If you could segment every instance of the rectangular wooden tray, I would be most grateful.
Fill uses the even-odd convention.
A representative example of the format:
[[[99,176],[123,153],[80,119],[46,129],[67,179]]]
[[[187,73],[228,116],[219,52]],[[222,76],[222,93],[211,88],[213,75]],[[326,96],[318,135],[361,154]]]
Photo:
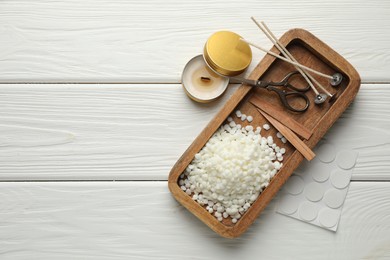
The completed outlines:
[[[202,148],[213,134],[225,121],[231,115],[237,123],[239,119],[235,117],[233,112],[238,109],[247,115],[251,115],[255,118],[250,124],[254,126],[261,126],[267,122],[252,103],[256,100],[270,104],[279,112],[278,118],[292,118],[312,132],[311,137],[304,141],[310,148],[314,147],[354,99],[360,87],[360,77],[356,70],[341,56],[320,40],[310,33],[302,29],[292,29],[284,34],[279,40],[300,63],[329,75],[339,72],[343,75],[343,80],[340,86],[334,88],[330,86],[328,79],[314,76],[332,94],[337,94],[338,98],[332,103],[326,102],[319,106],[311,102],[309,109],[304,113],[294,113],[284,109],[275,93],[259,88],[255,89],[246,85],[241,85],[223,107],[188,148],[171,170],[168,181],[169,188],[175,198],[191,212],[212,229],[223,237],[234,238],[246,231],[302,161],[303,157],[290,143],[284,144],[276,137],[276,132],[274,128],[266,132],[266,135],[272,135],[277,144],[286,148],[286,152],[284,155],[283,166],[272,179],[269,185],[236,224],[232,223],[230,219],[224,219],[221,223],[211,214],[182,190],[178,184],[180,176],[195,156]],[[296,69],[292,66],[267,54],[250,75],[249,79],[255,79],[279,81],[289,72]],[[314,100],[314,91],[307,91],[310,101]],[[307,84],[302,78],[295,84]],[[271,51],[279,53],[274,46]],[[239,124],[246,125],[241,120]]]

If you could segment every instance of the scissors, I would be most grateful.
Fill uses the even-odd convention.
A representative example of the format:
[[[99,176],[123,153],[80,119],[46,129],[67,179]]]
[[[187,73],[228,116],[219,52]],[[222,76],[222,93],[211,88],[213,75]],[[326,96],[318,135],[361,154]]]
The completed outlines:
[[[230,77],[233,81],[237,81],[237,82],[246,84],[250,86],[257,87],[265,88],[269,91],[273,91],[277,93],[283,106],[291,111],[296,112],[303,112],[307,110],[310,104],[310,102],[305,92],[311,89],[309,85],[305,88],[298,88],[289,83],[290,79],[295,75],[299,74],[298,70],[289,73],[279,82],[268,81],[254,80],[238,77]],[[297,107],[290,104],[289,98],[295,98],[293,97],[304,100],[306,106],[302,107]],[[284,87],[282,89],[277,87]],[[289,91],[285,90],[288,89]]]

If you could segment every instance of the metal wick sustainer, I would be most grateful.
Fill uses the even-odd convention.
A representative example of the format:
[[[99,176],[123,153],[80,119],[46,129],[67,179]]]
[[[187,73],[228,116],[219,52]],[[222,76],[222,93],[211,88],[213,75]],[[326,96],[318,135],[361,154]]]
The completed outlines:
[[[343,77],[341,73],[336,73],[332,75],[332,79],[330,80],[330,84],[335,87],[336,86],[338,86],[342,81]]]

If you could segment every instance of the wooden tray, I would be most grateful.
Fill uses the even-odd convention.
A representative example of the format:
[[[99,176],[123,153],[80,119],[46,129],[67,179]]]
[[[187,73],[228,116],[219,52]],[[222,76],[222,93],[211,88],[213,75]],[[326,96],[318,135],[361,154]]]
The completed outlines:
[[[303,157],[290,143],[282,144],[276,136],[276,132],[273,128],[267,132],[262,131],[262,135],[272,135],[277,145],[285,147],[287,151],[284,155],[283,166],[272,179],[269,185],[236,224],[232,223],[230,219],[224,219],[221,223],[202,206],[196,202],[188,195],[179,188],[178,181],[180,176],[192,160],[197,152],[199,152],[216,130],[224,123],[228,116],[232,116],[237,123],[239,119],[232,114],[237,108],[247,115],[251,115],[255,118],[250,124],[254,126],[261,126],[267,122],[251,102],[257,101],[272,104],[279,114],[277,119],[286,118],[294,119],[313,133],[305,142],[310,148],[314,147],[353,100],[360,88],[360,78],[357,72],[347,61],[328,46],[310,33],[302,29],[292,29],[283,35],[280,40],[300,63],[329,75],[338,72],[342,73],[343,79],[341,85],[336,88],[331,87],[327,79],[314,76],[331,93],[337,93],[338,99],[332,103],[327,102],[318,107],[312,101],[309,108],[305,113],[293,113],[283,108],[276,94],[264,89],[255,89],[246,85],[240,86],[224,106],[199,135],[180,158],[171,170],[168,181],[169,188],[175,198],[191,212],[212,229],[223,237],[234,238],[243,233],[255,220],[302,161]],[[277,60],[272,56],[266,55],[251,74],[249,78],[256,79],[279,81],[289,72],[295,70],[293,66],[283,61]],[[314,92],[310,90],[307,94],[310,100],[314,100]],[[295,84],[306,84],[302,78]],[[274,46],[271,51],[279,53]],[[242,125],[246,124],[240,121]]]

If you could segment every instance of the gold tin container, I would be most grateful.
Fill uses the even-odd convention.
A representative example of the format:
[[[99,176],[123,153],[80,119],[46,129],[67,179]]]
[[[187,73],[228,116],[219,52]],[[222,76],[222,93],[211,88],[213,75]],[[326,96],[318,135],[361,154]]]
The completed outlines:
[[[240,74],[244,72],[250,64],[252,59],[252,54],[250,46],[246,43],[240,40],[241,36],[235,33],[228,31],[219,31],[210,36],[207,41],[204,47],[204,58],[206,62],[210,68],[219,73],[225,76],[235,76]]]

